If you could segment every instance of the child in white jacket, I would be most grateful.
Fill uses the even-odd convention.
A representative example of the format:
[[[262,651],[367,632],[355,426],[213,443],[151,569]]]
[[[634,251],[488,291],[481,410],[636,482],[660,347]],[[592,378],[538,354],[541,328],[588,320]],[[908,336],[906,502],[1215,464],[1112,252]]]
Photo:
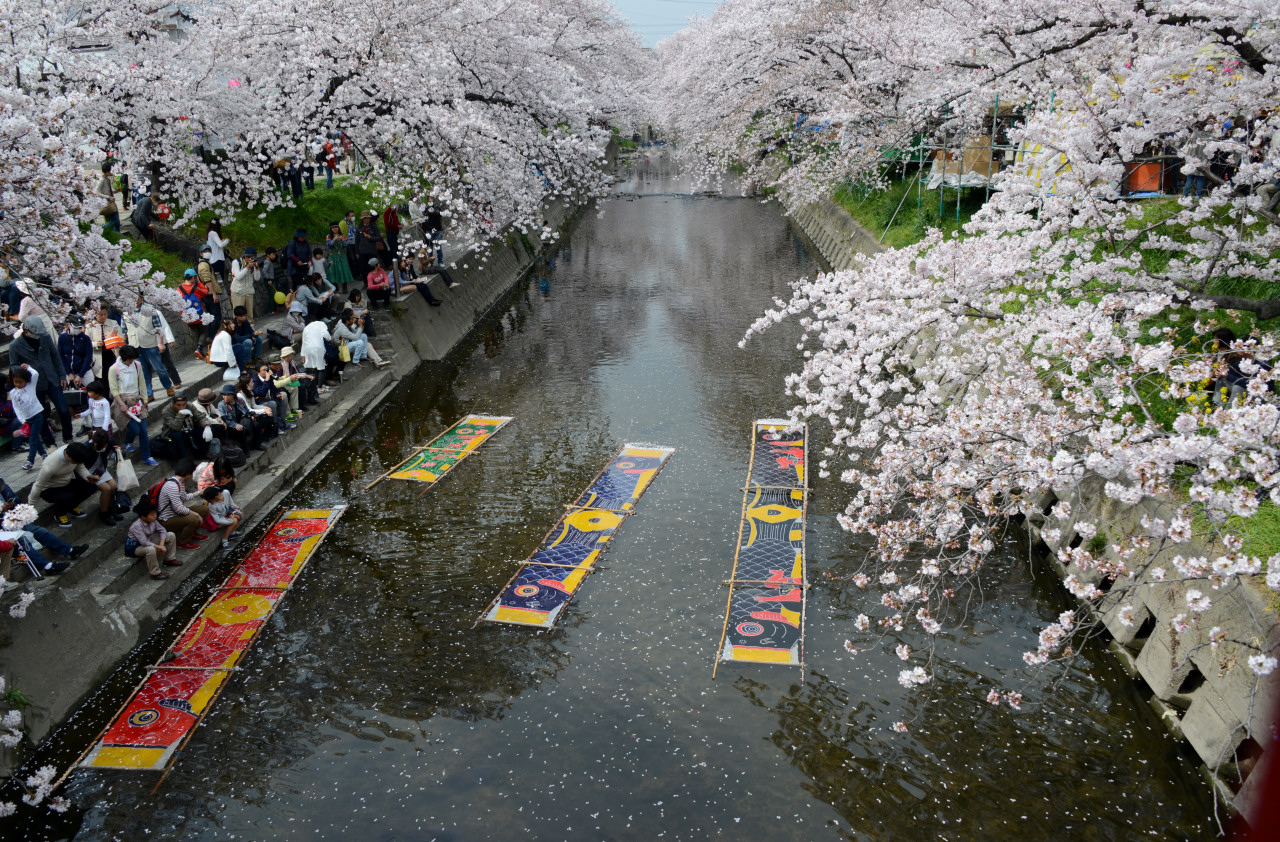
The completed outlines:
[[[113,435],[114,431],[111,413],[111,404],[107,397],[107,387],[101,380],[94,380],[85,386],[88,408],[78,416],[84,421],[90,432],[94,429],[102,429],[109,435]]]
[[[29,451],[28,460],[21,466],[23,470],[33,470],[36,455],[48,456],[41,438],[44,424],[43,408],[36,394],[36,387],[39,374],[24,363],[9,370],[9,398],[16,417],[10,432],[15,430],[24,423],[29,425],[28,447]]]

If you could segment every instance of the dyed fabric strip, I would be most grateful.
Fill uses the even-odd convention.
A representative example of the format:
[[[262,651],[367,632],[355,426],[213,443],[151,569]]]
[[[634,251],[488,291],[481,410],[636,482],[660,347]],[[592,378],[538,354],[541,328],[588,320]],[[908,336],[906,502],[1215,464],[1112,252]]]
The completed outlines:
[[[293,510],[283,515],[213,595],[175,641],[165,659],[155,666],[80,763],[86,767],[163,771],[191,735],[287,591],[340,516],[344,508],[313,510]]]
[[[551,531],[480,617],[482,621],[548,628],[554,625],[619,528],[674,452],[672,448],[627,444],[622,447]]]
[[[389,478],[409,480],[432,484],[440,481],[450,470],[513,419],[512,417],[496,416],[468,415],[443,432],[410,459],[389,474]]]
[[[730,592],[718,660],[803,665],[803,628],[806,582],[804,537],[807,497],[806,452],[806,430],[789,430],[787,420],[765,418],[754,423],[751,459],[733,570],[729,582]]]

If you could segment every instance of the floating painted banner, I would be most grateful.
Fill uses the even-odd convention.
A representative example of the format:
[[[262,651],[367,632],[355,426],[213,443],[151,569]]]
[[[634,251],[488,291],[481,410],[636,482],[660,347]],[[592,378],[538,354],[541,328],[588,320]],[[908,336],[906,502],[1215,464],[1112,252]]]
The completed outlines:
[[[86,767],[163,771],[189,738],[279,602],[345,508],[315,510],[294,510],[284,514],[211,597],[180,635],[164,660],[155,666],[79,763]]]
[[[634,444],[623,446],[545,538],[540,546],[524,563],[482,615],[479,620],[547,628],[553,626],[624,520],[630,515],[639,499],[675,451],[671,448]]]
[[[389,478],[411,480],[433,484],[440,481],[451,469],[513,419],[513,417],[468,415],[446,430],[389,474]]]
[[[803,665],[803,627],[806,584],[804,532],[807,502],[806,429],[788,431],[789,422],[782,419],[761,419],[754,423],[751,461],[743,501],[742,518],[732,574],[726,616],[717,660]]]

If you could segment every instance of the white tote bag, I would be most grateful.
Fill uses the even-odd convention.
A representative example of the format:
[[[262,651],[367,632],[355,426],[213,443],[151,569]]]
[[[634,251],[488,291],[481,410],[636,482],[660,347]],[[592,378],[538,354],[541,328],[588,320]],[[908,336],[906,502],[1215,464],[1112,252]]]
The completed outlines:
[[[127,492],[139,486],[139,481],[132,463],[129,459],[122,458],[118,460],[117,469],[117,480],[118,490]]]

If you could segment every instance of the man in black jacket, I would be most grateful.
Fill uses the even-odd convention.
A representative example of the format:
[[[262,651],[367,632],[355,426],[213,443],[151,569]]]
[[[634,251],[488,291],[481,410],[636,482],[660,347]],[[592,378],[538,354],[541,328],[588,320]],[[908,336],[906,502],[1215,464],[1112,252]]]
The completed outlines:
[[[11,341],[9,348],[10,367],[26,364],[38,372],[37,395],[43,405],[51,404],[57,412],[61,424],[64,443],[72,442],[73,431],[70,413],[63,392],[67,385],[67,376],[61,356],[52,337],[44,336],[44,323],[37,317],[28,317],[23,323],[21,333]],[[55,444],[52,433],[45,425],[45,443],[49,445]]]
[[[130,218],[134,226],[145,239],[154,241],[153,221],[160,218],[154,209],[160,202],[160,196],[154,193],[136,203]]]

